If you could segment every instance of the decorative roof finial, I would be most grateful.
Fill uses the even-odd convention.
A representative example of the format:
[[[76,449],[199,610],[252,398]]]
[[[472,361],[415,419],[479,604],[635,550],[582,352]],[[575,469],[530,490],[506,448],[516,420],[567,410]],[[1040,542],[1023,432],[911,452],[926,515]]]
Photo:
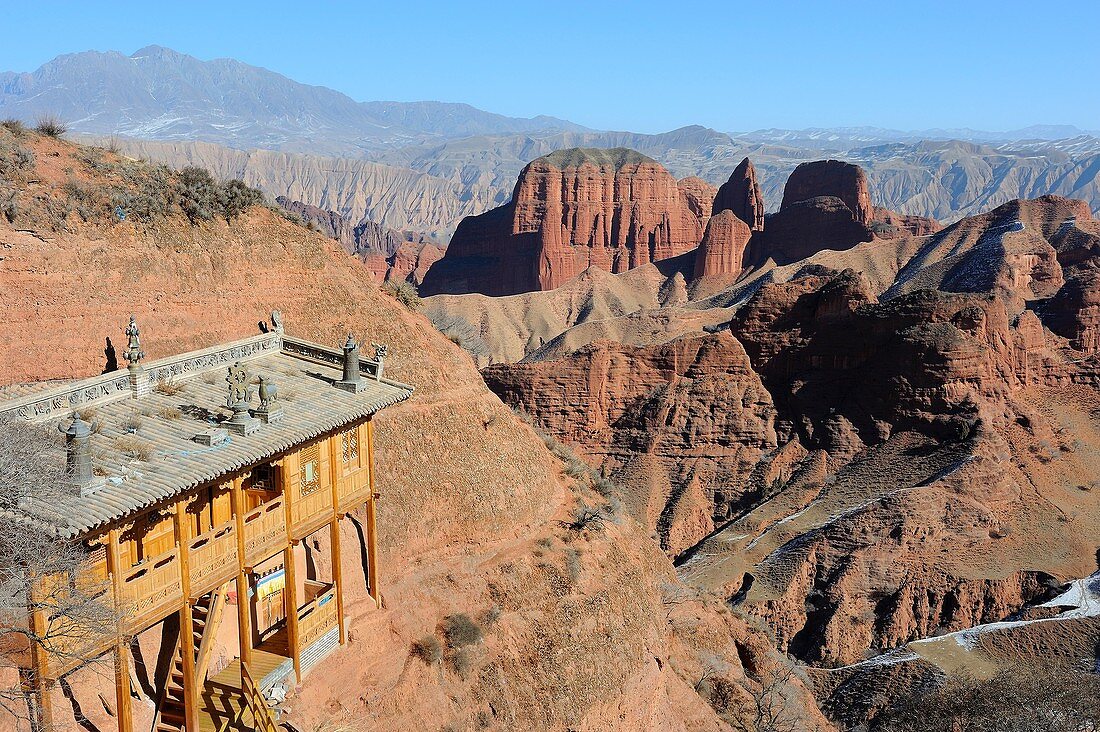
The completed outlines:
[[[342,379],[335,384],[338,388],[355,394],[362,389],[360,366],[360,345],[350,332],[342,348],[343,352],[343,372]]]
[[[277,386],[271,377],[260,375],[258,379],[258,387],[259,407],[255,412],[255,416],[265,423],[268,424],[280,421],[283,413],[281,408],[276,408],[275,403],[278,399],[278,393]]]
[[[371,343],[375,350],[375,360],[377,363],[375,374],[375,380],[380,381],[382,377],[385,356],[388,354],[388,346],[385,344]]]
[[[128,338],[128,344],[127,349],[124,354],[124,358],[128,361],[130,371],[137,371],[141,369],[140,361],[145,355],[141,349],[140,340],[140,331],[135,319],[135,315],[130,315],[129,323],[125,330],[125,334]]]
[[[249,385],[251,378],[239,361],[227,369],[226,381],[229,385],[226,406],[233,410],[233,416],[223,425],[239,434],[247,435],[259,429],[259,421],[250,416],[250,405],[253,393]]]

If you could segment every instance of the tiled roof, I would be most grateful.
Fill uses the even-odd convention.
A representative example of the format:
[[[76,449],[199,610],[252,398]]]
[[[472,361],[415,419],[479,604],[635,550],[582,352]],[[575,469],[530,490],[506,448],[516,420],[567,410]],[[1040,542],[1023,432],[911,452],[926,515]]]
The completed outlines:
[[[97,423],[91,442],[93,468],[105,481],[88,496],[66,496],[58,505],[36,506],[33,499],[26,513],[49,522],[60,536],[76,536],[108,524],[181,493],[272,458],[304,442],[354,422],[411,396],[414,388],[394,381],[374,378],[378,364],[368,359],[361,359],[364,387],[356,394],[333,386],[341,377],[341,351],[271,333],[224,345],[144,364],[144,376],[153,384],[169,384],[140,390],[134,398],[129,371],[123,370],[10,399],[0,395],[0,417],[50,425],[67,424],[74,410],[79,409],[87,421]],[[226,368],[239,360],[251,376],[274,380],[280,395],[276,405],[283,413],[281,421],[264,425],[248,436],[231,433],[223,443],[207,447],[192,438],[228,417]],[[59,459],[64,448],[58,443]]]

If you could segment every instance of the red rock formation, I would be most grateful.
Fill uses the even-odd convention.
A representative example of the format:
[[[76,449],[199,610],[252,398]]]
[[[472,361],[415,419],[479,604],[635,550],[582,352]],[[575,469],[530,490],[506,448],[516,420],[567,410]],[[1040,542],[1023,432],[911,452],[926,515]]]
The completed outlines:
[[[696,253],[694,276],[696,280],[706,277],[713,277],[732,284],[743,270],[743,256],[752,234],[749,226],[729,209],[724,209],[709,220],[701,244]]]
[[[507,403],[539,418],[557,437],[579,447],[587,458],[613,476],[649,490],[629,507],[646,523],[657,526],[665,548],[675,556],[705,536],[732,508],[753,465],[765,451],[775,446],[771,399],[751,367],[742,346],[726,332],[718,334],[682,338],[657,346],[631,347],[604,341],[561,360],[489,367],[482,372],[487,384]]]
[[[856,219],[851,210],[841,199],[833,196],[820,196],[788,204],[779,212],[768,217],[766,230],[754,235],[746,261],[754,265],[759,265],[770,259],[781,265],[801,260],[825,249],[846,250],[861,242],[871,241],[875,236],[870,228]]]
[[[799,164],[793,172],[785,185],[781,211],[796,203],[820,196],[832,196],[840,199],[848,207],[856,221],[867,227],[871,225],[874,213],[865,172],[857,165],[836,160],[826,160]]]
[[[479,216],[464,219],[454,234],[446,255],[428,272],[423,285],[423,294],[479,292],[492,296],[556,288],[591,266],[617,273],[695,249],[701,239],[705,223],[699,185],[689,182],[682,187],[659,163],[633,150],[566,149],[535,160],[522,170],[510,203]]]
[[[875,206],[873,210],[874,218],[870,228],[878,238],[889,239],[907,236],[928,236],[941,230],[944,226],[934,219],[919,216],[900,214],[881,207]]]
[[[726,182],[719,189],[714,200],[713,210],[715,214],[723,210],[731,210],[736,216],[747,224],[752,231],[762,231],[764,227],[765,208],[762,193],[758,183],[755,168],[747,156],[739,164]]]
[[[702,179],[694,176],[690,176],[680,179],[677,183],[688,212],[696,219],[706,222],[712,214],[712,209],[717,190],[713,185]],[[694,222],[689,221],[688,226],[695,226]]]

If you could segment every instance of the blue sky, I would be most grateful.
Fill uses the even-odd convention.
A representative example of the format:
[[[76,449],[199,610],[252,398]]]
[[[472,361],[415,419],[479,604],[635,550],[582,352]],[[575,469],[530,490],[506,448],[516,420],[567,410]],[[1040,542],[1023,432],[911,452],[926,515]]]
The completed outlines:
[[[58,54],[91,49],[130,52],[155,43],[203,58],[232,57],[310,83],[331,87],[359,100],[453,100],[509,115],[551,114],[597,128],[657,132],[696,122],[728,132],[775,127],[870,125],[906,129],[957,127],[1002,130],[1038,123],[1100,129],[1100,50],[1094,34],[1100,25],[1100,2],[889,2],[693,2],[682,0],[623,2],[462,2],[205,2],[172,3],[147,0],[141,3],[4,3],[0,15],[7,29],[0,50],[0,70],[29,71]]]

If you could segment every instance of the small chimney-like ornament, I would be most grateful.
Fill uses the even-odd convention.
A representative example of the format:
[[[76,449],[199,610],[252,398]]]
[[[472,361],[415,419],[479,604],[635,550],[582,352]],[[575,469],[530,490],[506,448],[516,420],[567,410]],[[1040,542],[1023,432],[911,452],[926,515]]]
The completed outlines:
[[[253,394],[249,385],[250,381],[250,375],[238,361],[232,366],[228,367],[226,381],[229,385],[226,406],[233,410],[233,416],[222,425],[240,435],[248,435],[254,432],[259,428],[260,422],[250,415],[250,406]]]
[[[105,482],[93,473],[90,439],[96,428],[96,424],[90,424],[74,413],[71,422],[67,428],[60,424],[58,426],[59,431],[66,436],[66,473],[69,479],[82,496],[88,495]]]
[[[343,378],[335,383],[336,388],[353,393],[357,393],[363,389],[360,368],[360,345],[355,339],[353,335],[349,333],[343,348]]]

